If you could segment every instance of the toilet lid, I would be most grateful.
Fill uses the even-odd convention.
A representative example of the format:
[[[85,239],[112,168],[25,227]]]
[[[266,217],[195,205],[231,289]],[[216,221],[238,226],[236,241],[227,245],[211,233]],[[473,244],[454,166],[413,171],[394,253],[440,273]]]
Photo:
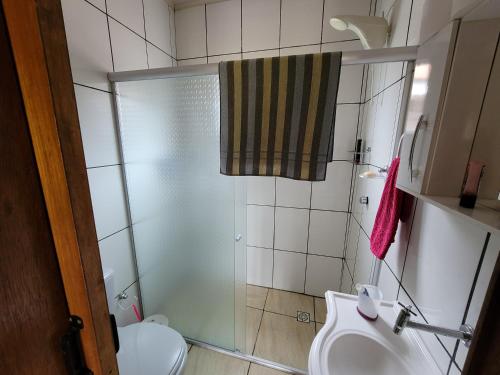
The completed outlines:
[[[142,322],[119,328],[118,329],[120,348],[117,354],[117,358],[119,369],[121,375],[136,375],[140,374],[155,375],[165,375],[175,373],[183,363],[187,350],[187,346],[182,336],[174,330],[168,327],[153,323]]]

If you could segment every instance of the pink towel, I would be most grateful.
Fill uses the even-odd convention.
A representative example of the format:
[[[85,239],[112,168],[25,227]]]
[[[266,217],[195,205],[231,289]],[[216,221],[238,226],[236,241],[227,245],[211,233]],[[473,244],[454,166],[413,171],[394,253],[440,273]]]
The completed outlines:
[[[384,259],[387,252],[391,244],[394,240],[397,229],[401,211],[403,192],[396,188],[396,184],[400,158],[396,157],[392,162],[389,168],[387,177],[383,192],[378,209],[370,239],[370,247],[373,254],[380,259]]]

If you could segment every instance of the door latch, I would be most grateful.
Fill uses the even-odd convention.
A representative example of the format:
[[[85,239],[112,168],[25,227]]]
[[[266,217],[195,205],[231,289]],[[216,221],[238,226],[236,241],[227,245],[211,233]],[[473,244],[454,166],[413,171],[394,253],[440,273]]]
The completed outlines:
[[[72,315],[69,319],[69,327],[67,333],[62,337],[61,346],[69,373],[72,375],[91,375],[94,373],[89,369],[87,368],[84,357],[80,336],[80,332],[83,327],[83,321],[79,316]]]

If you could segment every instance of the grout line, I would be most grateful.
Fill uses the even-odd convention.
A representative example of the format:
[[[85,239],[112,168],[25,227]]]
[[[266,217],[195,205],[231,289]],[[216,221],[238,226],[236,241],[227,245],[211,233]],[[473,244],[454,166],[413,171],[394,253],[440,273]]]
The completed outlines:
[[[416,215],[418,202],[418,198],[412,206],[412,211],[413,209],[410,225],[410,230],[408,236],[403,264],[403,267],[401,271],[400,279],[396,278],[401,282],[398,288],[397,296],[397,299],[399,299],[399,294],[401,290],[403,282],[402,282],[405,269],[409,246],[411,241],[412,231],[413,233],[414,220]]]
[[[109,20],[108,9],[107,4],[108,0],[105,0],[105,6],[106,12],[105,12],[107,27],[108,31],[108,35],[110,47],[110,49],[112,64],[113,71],[115,71],[115,64],[114,59],[112,42],[111,37]]]
[[[208,31],[207,12],[207,5],[205,2],[204,6],[205,24],[205,43],[206,61],[208,65]]]
[[[337,210],[322,209],[316,208],[296,207],[277,205],[262,204],[252,203],[248,203],[245,205],[249,206],[262,207],[273,207],[287,209],[303,210],[314,211],[326,212],[341,213],[349,214],[350,212],[351,211]]]
[[[475,289],[481,270],[484,259],[488,246],[490,240],[491,234],[489,231],[486,236],[478,263],[469,294],[461,324],[465,324],[472,300],[474,295]],[[455,348],[454,349],[451,362],[450,363],[450,367],[452,362],[455,362],[456,355],[459,347],[460,341],[456,340]]]
[[[131,227],[130,225],[129,225],[125,227],[108,235],[106,235],[106,236],[99,239],[98,238],[98,242],[100,242],[110,237],[115,235],[116,234],[121,232]]]
[[[264,313],[262,313],[258,328],[256,337],[254,345],[251,354],[254,355],[255,353],[256,345],[259,337],[260,331],[262,325],[262,321],[264,317]],[[269,294],[269,289],[270,289],[269,287],[266,293],[266,296],[263,309],[262,311],[264,312],[264,309],[266,305],[268,296]]]
[[[309,199],[308,220],[307,228],[306,249],[306,256],[304,274],[304,294],[306,290],[307,276],[308,259],[309,249],[310,231],[311,221],[311,217],[312,197],[312,182],[310,182]]]
[[[271,286],[274,287],[274,279],[275,259],[275,242],[276,222],[276,214],[277,194],[277,177],[274,177],[274,197],[273,218],[273,257],[272,272],[271,276],[272,276],[271,282]]]
[[[125,28],[136,36],[142,39],[146,42],[152,45],[167,55],[172,58],[174,58],[173,56],[165,51],[157,45],[151,41],[146,39],[145,36],[143,36],[138,33],[122,22],[112,16],[108,14],[107,15],[108,18],[113,20]]]
[[[92,169],[104,168],[108,167],[117,166],[123,165],[121,163],[117,163],[115,164],[99,165],[98,166],[86,167],[87,170]]]
[[[145,11],[144,0],[141,0],[142,5],[142,9],[144,29],[144,39],[146,56],[146,60],[148,69],[150,68],[148,51],[147,42],[148,44],[147,39],[146,26]]]
[[[73,82],[73,84],[79,86],[98,91],[109,94],[113,94],[111,93],[113,92],[105,90],[98,88],[90,86],[76,82]]]

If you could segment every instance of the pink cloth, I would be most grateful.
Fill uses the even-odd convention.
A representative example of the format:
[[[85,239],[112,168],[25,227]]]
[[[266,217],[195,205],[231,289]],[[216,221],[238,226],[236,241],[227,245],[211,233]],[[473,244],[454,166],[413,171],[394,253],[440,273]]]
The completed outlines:
[[[396,157],[392,162],[389,168],[387,178],[381,198],[370,239],[370,247],[373,254],[379,259],[384,259],[387,252],[391,244],[394,240],[400,218],[403,196],[403,192],[396,188],[397,175],[400,162],[400,158]]]

